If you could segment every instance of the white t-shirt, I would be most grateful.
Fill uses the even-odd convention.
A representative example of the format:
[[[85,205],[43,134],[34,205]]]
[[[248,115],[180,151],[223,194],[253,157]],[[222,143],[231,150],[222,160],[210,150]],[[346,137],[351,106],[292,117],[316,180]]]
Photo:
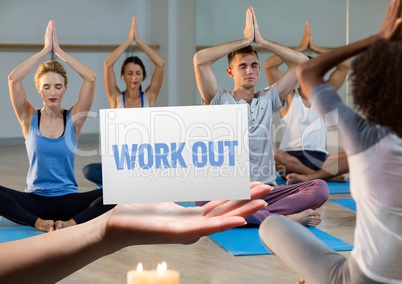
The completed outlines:
[[[300,151],[305,150],[322,152],[328,154],[326,150],[326,138],[327,130],[324,122],[312,107],[309,108],[305,106],[300,95],[295,88],[295,94],[288,111],[285,116],[280,119],[280,127],[283,128],[283,136],[279,148],[284,151]]]
[[[356,203],[357,211],[354,246],[351,254],[365,275],[372,279],[382,283],[402,283],[402,271],[401,267],[402,255],[402,138],[398,136],[388,128],[371,124],[352,110],[345,106],[331,86],[327,84],[322,84],[313,90],[311,98],[315,108],[322,118],[327,113],[338,114],[333,116],[331,123],[338,125],[339,135],[348,158],[351,186],[351,194]]]

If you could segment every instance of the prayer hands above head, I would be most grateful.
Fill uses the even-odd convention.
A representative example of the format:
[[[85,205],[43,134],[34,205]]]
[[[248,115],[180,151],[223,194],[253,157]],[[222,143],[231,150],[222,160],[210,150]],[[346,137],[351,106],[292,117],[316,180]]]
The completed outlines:
[[[53,34],[54,24],[54,20],[50,20],[48,23],[45,33],[44,42],[44,49],[48,50],[49,52],[52,51],[52,44],[53,38],[52,40]]]
[[[271,187],[260,183],[253,183],[250,185],[251,195],[251,200],[221,201],[211,201],[201,207],[183,207],[174,203],[121,204],[117,206],[106,215],[107,220],[103,223],[104,227],[100,234],[101,238],[112,244],[122,247],[135,244],[178,243],[189,244],[198,241],[201,237],[246,224],[244,218],[261,209],[266,206],[266,201],[259,199],[271,191]]]
[[[56,53],[61,49],[59,45],[58,40],[56,33],[55,21],[53,20],[51,21],[53,21],[52,38],[52,50],[55,54]]]
[[[309,43],[308,48],[312,50],[312,51],[316,51],[318,47],[317,46],[313,37],[312,31],[310,23],[305,23],[308,24],[309,34]]]
[[[309,22],[306,22],[304,32],[300,43],[300,47],[301,51],[307,50],[310,46],[312,39],[311,30]],[[313,41],[312,43],[314,43]]]
[[[385,18],[377,33],[378,38],[386,40],[398,40],[402,39],[402,27],[401,29],[402,20],[401,16],[402,12],[402,0],[392,0],[388,8],[386,13]]]
[[[261,43],[263,40],[263,38],[260,32],[259,27],[255,13],[253,7],[252,9],[251,7],[252,11],[254,26],[254,37],[253,42],[257,44],[257,45],[261,45]]]
[[[139,34],[138,31],[137,21],[136,17],[133,17],[128,38],[131,41],[135,41],[140,40]]]
[[[244,31],[244,39],[248,40],[250,44],[254,41],[255,32],[254,25],[254,11],[252,7],[249,7],[246,11],[246,23]]]

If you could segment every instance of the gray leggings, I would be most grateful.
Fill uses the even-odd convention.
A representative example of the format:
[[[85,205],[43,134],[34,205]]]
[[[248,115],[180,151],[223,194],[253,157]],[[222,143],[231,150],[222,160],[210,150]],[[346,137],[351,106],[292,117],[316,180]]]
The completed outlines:
[[[289,267],[298,274],[309,284],[335,283],[338,284],[342,283],[365,284],[379,283],[365,276],[358,266],[353,257],[347,258],[331,250],[302,225],[279,215],[270,215],[261,225],[259,231],[260,236],[264,244]]]

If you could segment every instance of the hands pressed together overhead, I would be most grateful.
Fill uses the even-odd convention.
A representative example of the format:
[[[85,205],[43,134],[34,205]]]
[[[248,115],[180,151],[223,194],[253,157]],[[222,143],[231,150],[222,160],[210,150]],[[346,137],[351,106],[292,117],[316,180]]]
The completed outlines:
[[[254,9],[250,6],[246,11],[246,23],[244,31],[244,38],[248,40],[250,44],[254,42],[255,43],[259,45],[260,45],[263,38],[260,32]]]
[[[133,17],[128,37],[128,41],[129,39],[132,43],[132,41],[136,41],[140,40],[139,32],[138,31],[137,21],[136,17]]]
[[[56,33],[55,21],[54,20],[50,20],[48,23],[45,34],[44,45],[44,49],[48,50],[49,52],[52,51],[55,53],[57,53],[60,49]]]

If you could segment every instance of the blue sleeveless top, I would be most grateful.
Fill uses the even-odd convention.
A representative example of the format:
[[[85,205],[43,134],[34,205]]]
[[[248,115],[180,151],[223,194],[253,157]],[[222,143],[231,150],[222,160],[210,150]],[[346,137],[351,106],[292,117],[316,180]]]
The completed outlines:
[[[125,91],[122,91],[117,99],[117,103],[116,108],[126,108],[125,103]],[[144,92],[140,92],[141,107],[150,107],[149,101],[147,96]]]
[[[78,143],[75,133],[73,123],[70,112],[67,112],[64,134],[58,138],[50,138],[42,136],[39,130],[38,123],[38,113],[36,110],[31,121],[29,132],[25,142],[29,161],[29,168],[27,178],[27,186],[25,191],[44,196],[59,196],[78,192],[77,182],[74,173],[74,167],[75,155]]]

